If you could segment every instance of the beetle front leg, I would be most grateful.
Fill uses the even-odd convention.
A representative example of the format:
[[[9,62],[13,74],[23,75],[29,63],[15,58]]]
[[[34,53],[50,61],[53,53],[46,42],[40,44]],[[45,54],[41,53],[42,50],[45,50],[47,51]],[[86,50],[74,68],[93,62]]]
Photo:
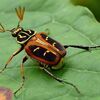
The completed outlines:
[[[13,54],[8,60],[4,67],[0,72],[1,73],[5,70],[7,66],[16,55],[20,53],[23,49],[23,47],[19,48],[18,50],[13,53]]]
[[[93,48],[99,48],[100,46],[88,46],[76,45],[64,45],[65,48],[71,47],[75,48],[84,49],[88,51]]]
[[[21,63],[20,72],[21,72],[22,82],[20,86],[14,93],[16,96],[16,93],[22,89],[24,85],[25,80],[24,71],[24,65],[23,65],[28,59],[28,57],[26,56],[24,57],[23,58],[23,59]]]
[[[74,87],[77,92],[77,93],[81,94],[81,93],[77,87],[73,84],[69,82],[63,80],[57,77],[53,74],[47,69],[44,67],[42,67],[43,70],[53,78],[59,82],[71,85],[73,87]]]

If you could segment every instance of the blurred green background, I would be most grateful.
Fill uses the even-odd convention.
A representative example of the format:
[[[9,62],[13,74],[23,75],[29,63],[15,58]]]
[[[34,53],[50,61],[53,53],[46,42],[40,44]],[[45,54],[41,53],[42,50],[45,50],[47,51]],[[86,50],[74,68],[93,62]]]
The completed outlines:
[[[100,22],[100,0],[70,0],[74,3],[73,4],[84,6],[89,8],[95,16],[98,21]]]

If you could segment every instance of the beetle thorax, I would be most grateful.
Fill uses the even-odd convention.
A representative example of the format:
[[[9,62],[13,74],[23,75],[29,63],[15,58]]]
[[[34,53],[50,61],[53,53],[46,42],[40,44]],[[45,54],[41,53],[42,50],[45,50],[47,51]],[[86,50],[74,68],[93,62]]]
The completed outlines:
[[[12,36],[15,37],[16,37],[16,39],[19,44],[23,44],[27,42],[31,37],[35,35],[36,32],[32,30],[25,30],[20,27],[18,28],[14,29],[16,28],[12,29]]]

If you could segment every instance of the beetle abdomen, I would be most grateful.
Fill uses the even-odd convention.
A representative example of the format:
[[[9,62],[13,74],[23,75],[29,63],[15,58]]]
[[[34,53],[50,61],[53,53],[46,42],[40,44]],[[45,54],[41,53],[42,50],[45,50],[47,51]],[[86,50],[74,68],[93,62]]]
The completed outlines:
[[[52,62],[50,61],[55,61],[56,57],[56,55],[55,55],[46,49],[45,48],[34,45],[30,46],[29,47],[29,48],[33,55],[40,58],[44,58],[42,59]]]
[[[44,48],[39,46],[33,45],[29,45],[31,46],[25,47],[25,50],[30,57],[37,60],[38,61],[44,63],[48,65],[55,65],[59,62],[61,58],[59,54],[55,54],[52,52],[51,52]]]
[[[39,33],[37,34],[29,40],[26,46],[25,45],[25,50],[30,57],[37,60],[38,61],[51,66],[56,65],[57,65],[62,58],[63,57],[64,57],[66,53],[65,49],[62,45],[51,38],[47,37],[46,35],[42,33]],[[56,47],[59,45],[59,48]],[[55,46],[54,44],[55,42]]]

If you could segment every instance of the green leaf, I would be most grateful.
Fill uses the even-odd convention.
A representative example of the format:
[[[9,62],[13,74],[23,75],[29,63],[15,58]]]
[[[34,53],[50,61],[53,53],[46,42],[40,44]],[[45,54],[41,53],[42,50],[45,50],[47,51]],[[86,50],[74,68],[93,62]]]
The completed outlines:
[[[96,20],[91,12],[86,8],[79,6],[75,6],[69,1],[71,0],[33,0],[21,0],[17,1],[11,0],[3,0],[0,4],[0,21],[4,26],[7,29],[12,29],[12,28],[17,26],[18,20],[18,19],[15,13],[14,9],[19,6],[23,6],[27,9],[26,10],[23,22],[21,24],[23,28],[28,29],[34,29],[38,32],[44,31],[48,28],[50,32],[50,36],[63,44],[87,45],[89,46],[96,45],[100,45],[100,25]],[[26,79],[24,87],[19,93],[18,91],[17,98],[13,99],[15,100],[100,100],[100,66],[99,68],[100,63],[99,58],[100,60],[100,49],[92,50],[94,51],[89,52],[82,50],[72,48],[68,48],[67,50],[67,54],[65,58],[65,62],[64,66],[61,70],[55,71],[53,71],[54,74],[60,78],[64,79],[67,81],[72,83],[77,86],[83,95],[79,95],[75,90],[74,88],[68,85],[59,83],[50,77],[46,74],[40,69],[39,68],[39,64],[34,60],[29,59],[24,65],[25,67],[25,75]],[[7,87],[11,88],[14,92],[20,85],[21,81],[20,68],[20,64],[24,55],[26,54],[24,50],[23,52],[16,56],[11,62],[8,66],[8,68],[1,74],[0,75],[0,86]],[[4,33],[0,33],[0,69],[2,69],[10,56],[11,56],[14,51],[20,47],[16,42],[16,39],[13,39],[10,33],[6,32]]]
[[[98,21],[100,22],[100,11],[99,13],[100,1],[98,0],[70,0],[75,4],[76,4],[88,7],[92,12],[95,16]]]

